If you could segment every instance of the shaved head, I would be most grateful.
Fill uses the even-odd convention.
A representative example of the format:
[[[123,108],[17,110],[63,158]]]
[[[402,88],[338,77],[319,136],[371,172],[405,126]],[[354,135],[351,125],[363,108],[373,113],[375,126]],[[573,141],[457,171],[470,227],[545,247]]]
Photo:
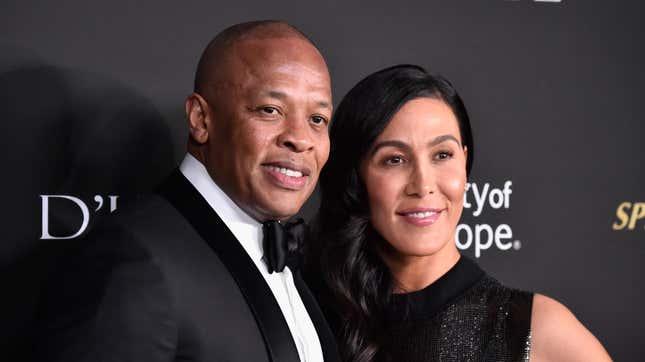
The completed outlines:
[[[297,213],[314,189],[320,172],[328,157],[329,151],[328,126],[332,111],[331,86],[327,66],[320,52],[307,37],[290,25],[275,21],[260,21],[235,25],[219,33],[204,50],[196,72],[195,91],[187,98],[185,106],[189,130],[188,151],[204,165],[212,179],[240,208],[257,221],[283,220]]]
[[[212,39],[203,52],[200,58],[196,72],[194,84],[194,92],[205,95],[208,86],[216,84],[225,74],[224,65],[226,57],[230,54],[230,50],[237,44],[249,40],[261,40],[281,38],[294,38],[299,39],[308,43],[319,53],[318,49],[312,41],[298,29],[284,22],[271,20],[264,20],[260,21],[253,21],[234,25],[227,28],[218,34]]]

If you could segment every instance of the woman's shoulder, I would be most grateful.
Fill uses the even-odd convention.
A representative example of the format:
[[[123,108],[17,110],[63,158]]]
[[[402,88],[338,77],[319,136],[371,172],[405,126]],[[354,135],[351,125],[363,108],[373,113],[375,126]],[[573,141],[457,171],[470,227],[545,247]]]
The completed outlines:
[[[499,333],[507,336],[506,344],[512,347],[516,355],[525,355],[530,345],[531,324],[531,320],[534,292],[527,291],[506,286],[491,276],[485,275],[475,288],[473,288],[472,295],[482,301],[488,316],[495,320],[494,326],[507,332],[505,333]]]
[[[611,360],[605,349],[589,330],[582,324],[566,306],[552,298],[537,293],[534,295],[531,322],[531,361],[607,361]]]
[[[485,274],[478,283],[474,285],[468,293],[486,302],[490,306],[497,306],[501,309],[508,308],[517,312],[524,312],[527,316],[527,320],[530,320],[530,314],[532,307],[534,293],[533,292],[506,286],[490,275]]]

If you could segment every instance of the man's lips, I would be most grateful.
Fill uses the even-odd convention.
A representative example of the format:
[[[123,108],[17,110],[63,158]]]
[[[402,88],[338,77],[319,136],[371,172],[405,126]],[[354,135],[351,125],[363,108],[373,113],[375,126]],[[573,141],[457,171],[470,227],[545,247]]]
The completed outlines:
[[[262,166],[267,167],[273,167],[281,170],[281,172],[286,172],[287,170],[292,172],[298,172],[301,174],[294,177],[308,176],[311,172],[309,167],[289,161],[274,161],[270,162],[262,163]]]
[[[412,208],[395,212],[396,214],[402,217],[404,221],[405,221],[416,226],[426,226],[434,224],[441,215],[441,213],[446,209],[430,208]]]
[[[271,162],[262,164],[262,166],[266,173],[270,182],[279,187],[291,190],[300,190],[306,185],[308,177],[311,171],[308,167],[290,162]]]

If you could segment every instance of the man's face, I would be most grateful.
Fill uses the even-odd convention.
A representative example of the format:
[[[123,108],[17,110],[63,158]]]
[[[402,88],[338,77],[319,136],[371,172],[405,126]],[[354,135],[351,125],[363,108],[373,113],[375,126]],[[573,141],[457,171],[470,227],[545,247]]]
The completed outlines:
[[[319,174],[329,155],[328,123],[331,117],[332,105],[329,76],[325,63],[315,48],[305,41],[295,38],[277,38],[279,39],[246,40],[233,46],[225,64],[226,73],[220,79],[213,91],[205,96],[209,106],[208,140],[204,155],[206,166],[212,178],[242,209],[258,221],[273,219],[281,220],[296,214],[314,190]]]

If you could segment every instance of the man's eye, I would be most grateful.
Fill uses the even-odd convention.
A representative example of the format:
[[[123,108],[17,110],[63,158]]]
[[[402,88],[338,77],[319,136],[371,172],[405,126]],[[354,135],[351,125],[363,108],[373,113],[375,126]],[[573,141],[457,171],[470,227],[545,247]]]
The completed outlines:
[[[321,125],[326,123],[326,119],[324,117],[320,116],[312,116],[311,119],[312,122],[317,125]]]
[[[274,107],[264,106],[266,107],[262,107],[262,111],[267,114],[274,115],[278,114],[279,113],[277,109]]]

